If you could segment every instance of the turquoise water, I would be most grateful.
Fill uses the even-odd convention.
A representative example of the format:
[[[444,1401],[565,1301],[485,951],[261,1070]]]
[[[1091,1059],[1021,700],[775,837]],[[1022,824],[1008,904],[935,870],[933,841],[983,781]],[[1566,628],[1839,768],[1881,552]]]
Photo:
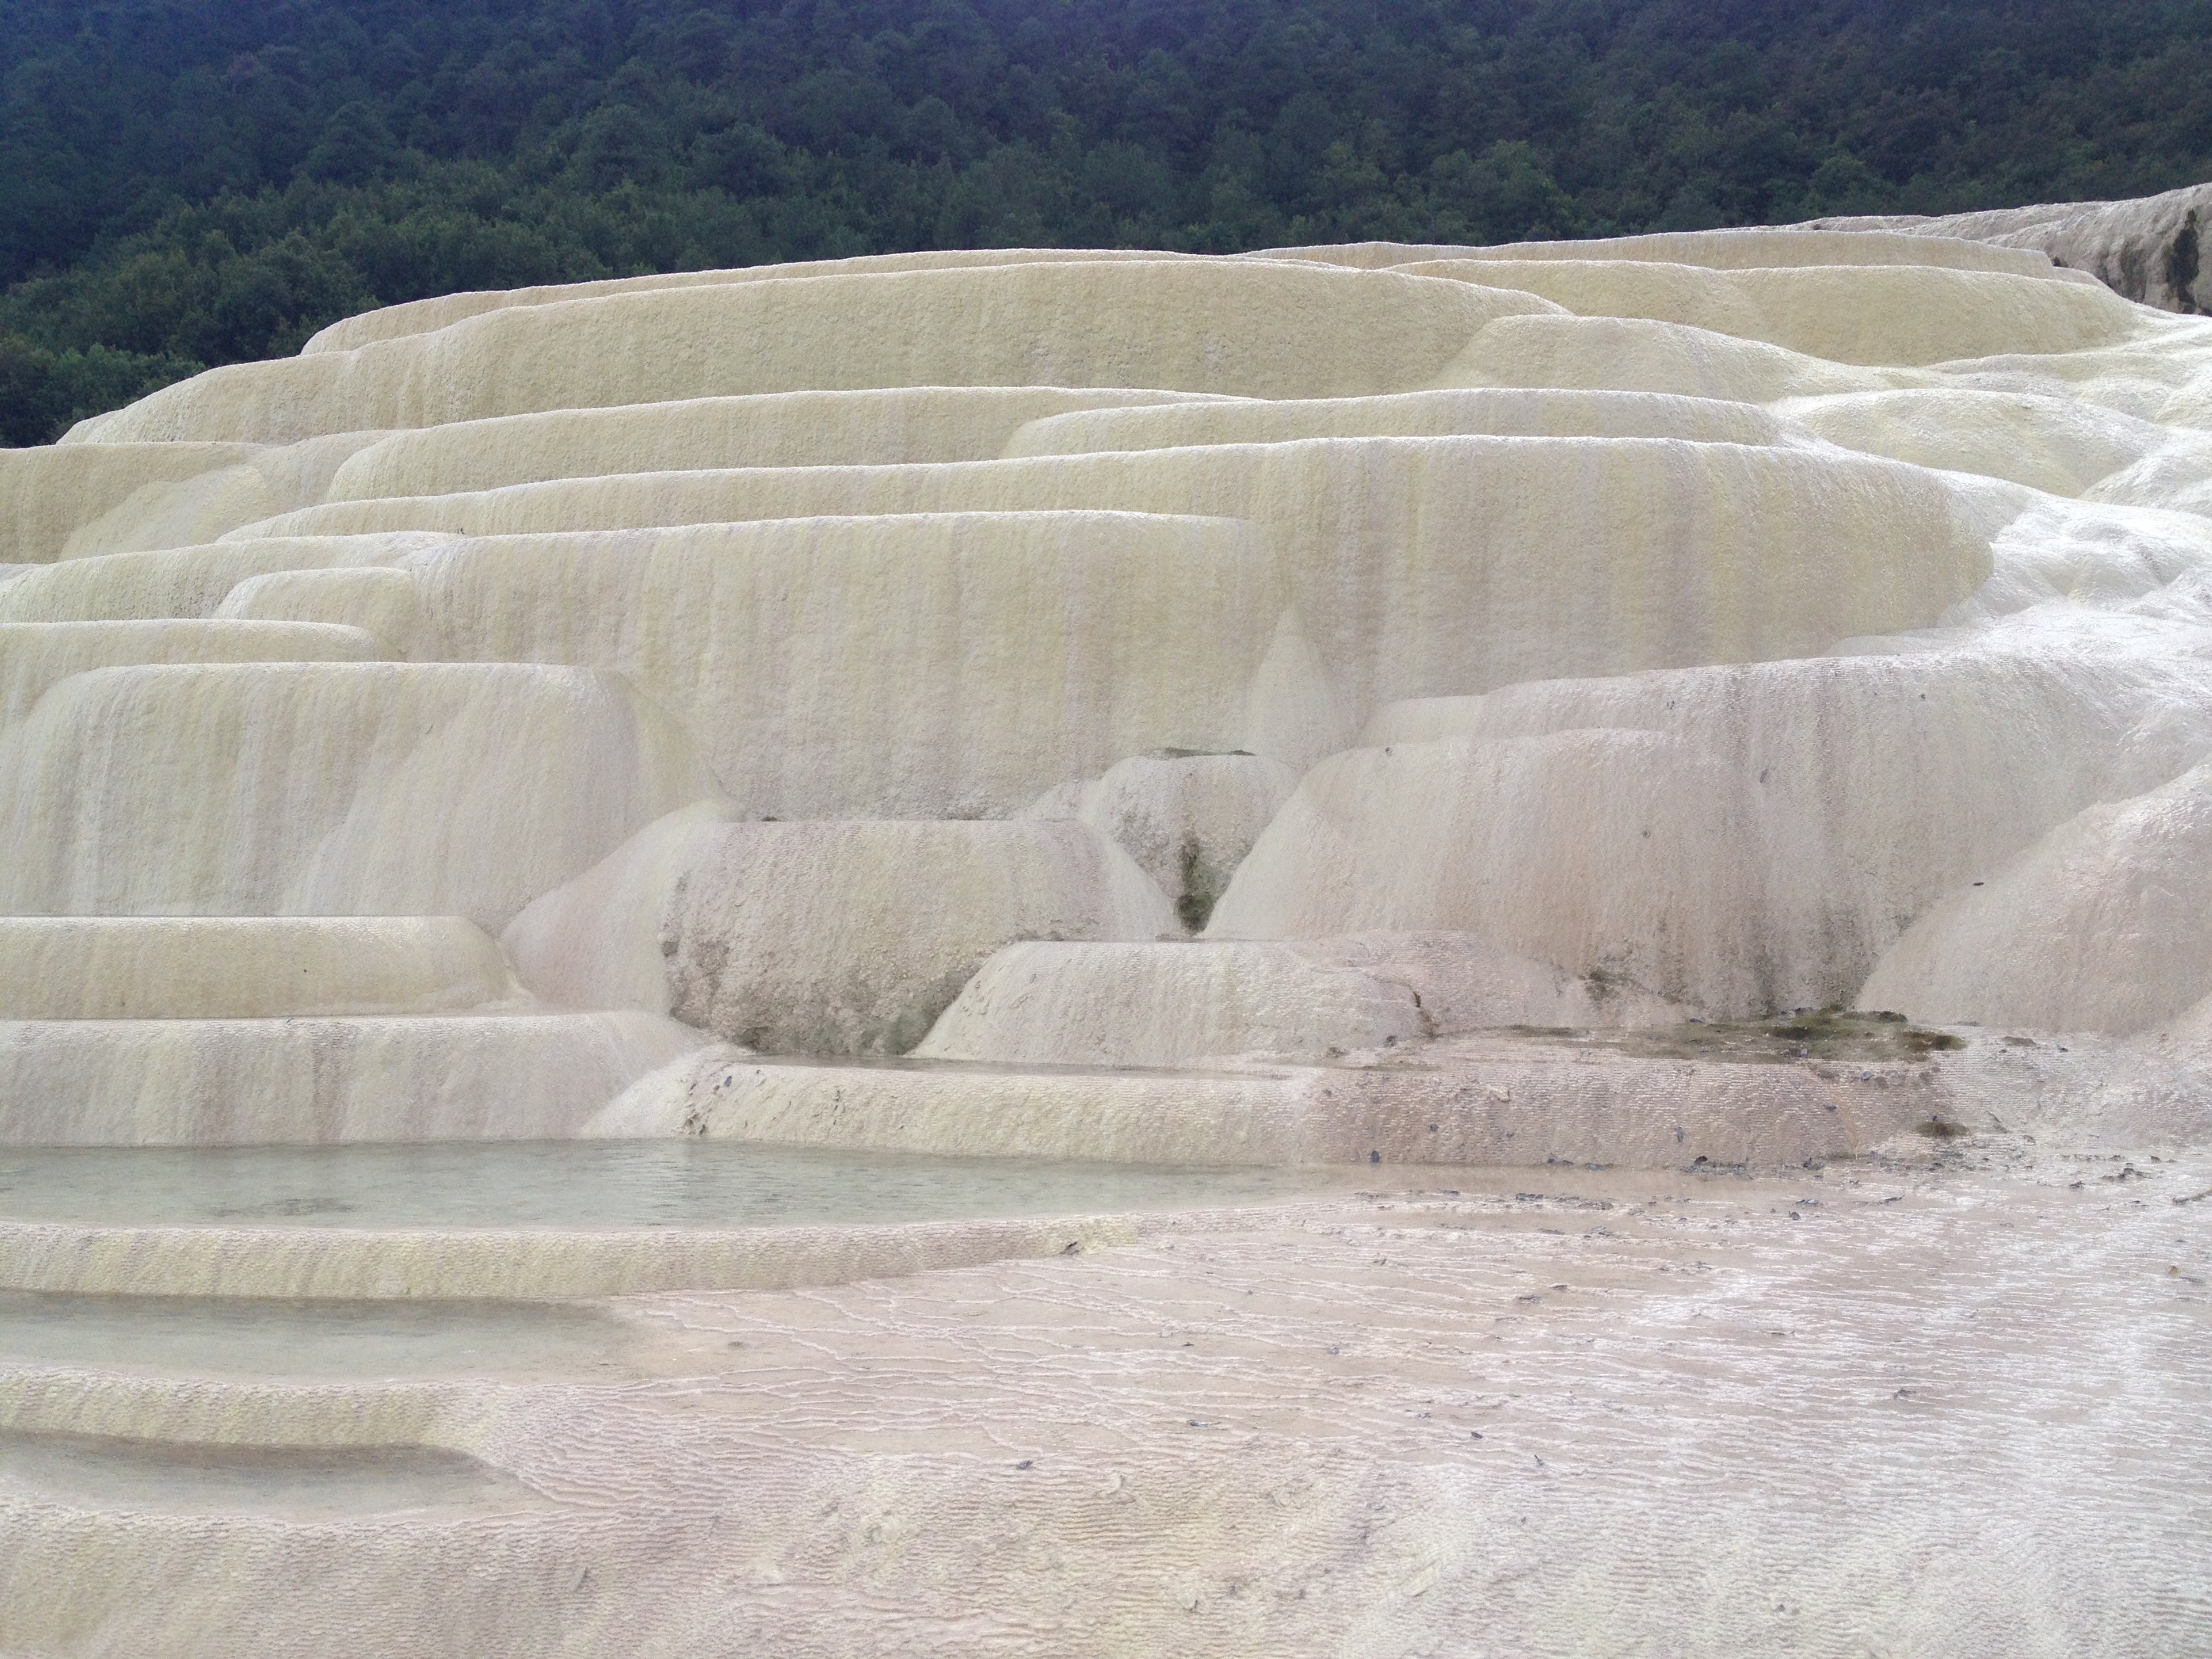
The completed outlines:
[[[0,1291],[0,1363],[193,1374],[398,1379],[423,1376],[629,1374],[639,1334],[635,1322],[590,1304],[459,1301],[335,1301],[93,1295]]]
[[[306,1517],[350,1516],[369,1511],[521,1507],[538,1500],[519,1481],[464,1454],[426,1447],[258,1448],[0,1431],[0,1493],[11,1490],[58,1498],[80,1507],[191,1513],[272,1513]]]
[[[64,1221],[88,1224],[327,1227],[720,1227],[901,1222],[1207,1207],[1351,1189],[1367,1178],[1354,1170],[1149,1166],[1048,1159],[938,1158],[697,1139],[222,1147],[64,1148],[0,1150],[0,1219]]]

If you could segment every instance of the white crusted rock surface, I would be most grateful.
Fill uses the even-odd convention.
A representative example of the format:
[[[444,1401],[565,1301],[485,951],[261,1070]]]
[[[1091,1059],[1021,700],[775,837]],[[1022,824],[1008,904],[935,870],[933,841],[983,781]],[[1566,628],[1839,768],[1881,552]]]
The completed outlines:
[[[1082,823],[1048,821],[951,822],[739,823],[725,827],[684,877],[666,923],[671,1006],[678,1018],[752,1047],[795,1053],[901,1054],[913,1046],[987,957],[1015,939],[1148,939],[1180,931],[1163,893],[1115,846]]]
[[[1380,242],[1218,257],[1069,250],[912,253],[432,298],[341,321],[289,359],[216,368],[0,460],[0,1650],[10,1655],[1433,1654],[2168,1655],[2208,1651],[2205,1285],[2212,1264],[2212,334],[2196,251],[2203,190],[2140,202],[1482,248]]]

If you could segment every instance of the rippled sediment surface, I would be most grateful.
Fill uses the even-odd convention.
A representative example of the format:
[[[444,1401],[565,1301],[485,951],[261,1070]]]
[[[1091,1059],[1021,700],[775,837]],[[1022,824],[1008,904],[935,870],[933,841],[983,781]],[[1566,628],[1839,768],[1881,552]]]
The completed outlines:
[[[298,1146],[10,1149],[0,1154],[0,1218],[93,1224],[380,1227],[720,1227],[882,1223],[1213,1206],[1348,1189],[1367,1177],[1354,1170],[1127,1165],[1052,1159],[931,1158],[702,1139]]]
[[[2211,1650],[2212,1162],[2203,1154],[2055,1154],[2020,1138],[1964,1137],[1781,1179],[1553,1169],[1459,1173],[1417,1192],[1370,1188],[1224,1213],[1158,1215],[1117,1247],[766,1290],[678,1292],[604,1304],[686,1355],[681,1373],[278,1382],[222,1376],[0,1375],[0,1401],[48,1433],[0,1465],[0,1607],[36,1651],[312,1655],[346,1650],[371,1607],[384,1650],[412,1654],[965,1656],[983,1652],[1497,1656],[1669,1655],[2161,1659]],[[360,1425],[471,1453],[539,1500],[477,1517],[498,1495],[424,1501],[353,1482],[378,1458],[193,1463],[202,1454],[51,1443],[98,1418],[136,1435],[252,1436],[279,1447],[358,1437]],[[469,1581],[522,1589],[459,1602],[444,1587]]]

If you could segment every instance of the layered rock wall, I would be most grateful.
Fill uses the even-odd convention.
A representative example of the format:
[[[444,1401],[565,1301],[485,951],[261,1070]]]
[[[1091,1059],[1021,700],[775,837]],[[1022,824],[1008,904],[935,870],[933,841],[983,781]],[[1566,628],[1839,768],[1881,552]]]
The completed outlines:
[[[1355,1098],[1391,1146],[1519,1146],[1510,1100],[1453,1091],[1484,1032],[1638,1030],[1866,1000],[1929,1021],[2126,1034],[2166,1028],[2212,994],[2197,843],[2212,733],[2212,343],[2181,248],[2196,198],[2179,198],[1975,219],[1728,231],[1491,249],[1371,244],[1212,258],[1057,251],[905,256],[425,300],[337,324],[293,359],[214,370],[0,464],[0,1139],[121,1141],[515,1136],[685,1129],[990,1150],[1082,1148],[1140,1157],[1349,1146]],[[1595,1064],[1547,1072],[1530,1101],[1633,1090]],[[1739,1146],[1768,1144],[1733,1082]]]

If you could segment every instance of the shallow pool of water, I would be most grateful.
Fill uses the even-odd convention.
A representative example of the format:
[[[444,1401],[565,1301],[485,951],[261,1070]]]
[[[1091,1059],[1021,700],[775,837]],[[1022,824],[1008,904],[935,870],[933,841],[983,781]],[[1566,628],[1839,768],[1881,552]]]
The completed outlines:
[[[82,1295],[0,1291],[0,1361],[109,1370],[348,1378],[628,1373],[641,1346],[635,1322],[600,1309],[584,1305],[463,1301],[332,1301]]]
[[[1149,1166],[1046,1159],[939,1158],[695,1139],[286,1146],[9,1149],[0,1152],[0,1218],[117,1225],[204,1224],[336,1227],[716,1227],[899,1222],[1206,1207],[1352,1189],[1372,1179],[1359,1170]]]
[[[0,1492],[12,1488],[83,1505],[171,1512],[256,1512],[315,1516],[416,1510],[519,1508],[538,1501],[520,1481],[461,1453],[421,1446],[349,1448],[254,1448],[0,1431]]]

